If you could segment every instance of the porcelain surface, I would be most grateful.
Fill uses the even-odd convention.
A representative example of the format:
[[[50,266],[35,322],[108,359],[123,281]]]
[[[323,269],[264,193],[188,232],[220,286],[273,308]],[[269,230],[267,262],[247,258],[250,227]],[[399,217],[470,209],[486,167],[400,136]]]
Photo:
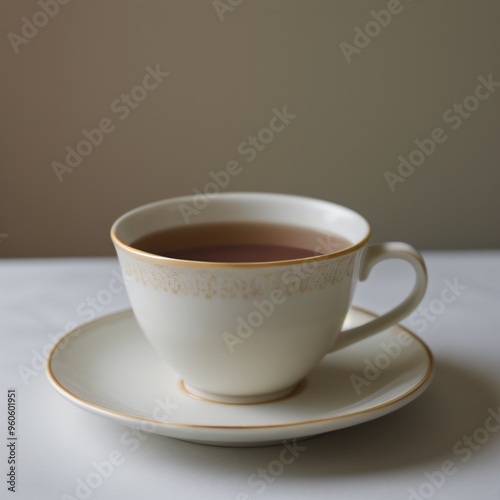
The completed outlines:
[[[317,256],[270,262],[212,262],[177,259],[149,253],[134,247],[137,239],[160,229],[185,226],[181,206],[196,202],[196,196],[172,198],[139,207],[123,215],[113,224],[111,231],[131,305],[141,330],[164,361],[185,379],[186,383],[194,392],[219,401],[250,402],[270,400],[292,388],[312,371],[328,352],[365,339],[408,316],[420,302],[425,292],[427,281],[425,265],[419,253],[409,245],[399,242],[367,244],[371,231],[368,221],[352,210],[334,203],[299,196],[267,193],[225,193],[218,194],[190,223],[249,222],[302,226],[318,231]],[[351,330],[341,330],[358,281],[367,279],[373,266],[386,259],[401,259],[409,263],[415,270],[413,289],[400,303],[373,322]],[[350,246],[339,250],[328,238],[335,233],[351,242]]]
[[[48,359],[47,370],[50,381],[60,394],[83,409],[140,430],[198,443],[227,446],[253,446],[273,444],[292,439],[301,439],[369,421],[399,409],[420,395],[431,381],[434,365],[432,352],[417,336],[400,326],[393,326],[374,336],[326,356],[292,393],[282,399],[258,404],[227,404],[205,400],[188,394],[182,380],[159,358],[142,333],[131,311],[127,310],[89,323],[69,333],[55,346]],[[351,307],[345,325],[351,327],[373,320],[373,314]],[[376,368],[366,373],[369,364]]]

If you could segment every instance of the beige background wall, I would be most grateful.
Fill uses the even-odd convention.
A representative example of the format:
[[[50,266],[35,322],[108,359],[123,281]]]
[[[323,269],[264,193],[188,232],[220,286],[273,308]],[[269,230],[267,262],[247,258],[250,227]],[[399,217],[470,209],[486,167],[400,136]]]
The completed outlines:
[[[0,81],[2,136],[0,203],[0,257],[102,255],[114,252],[108,237],[109,226],[120,213],[145,202],[204,189],[211,171],[223,170],[229,160],[237,160],[243,168],[226,189],[289,192],[337,201],[361,212],[373,222],[375,240],[394,239],[408,241],[421,248],[479,248],[499,246],[500,88],[492,87],[491,95],[458,126],[457,110],[443,116],[449,108],[474,94],[480,75],[500,83],[500,1],[428,1],[392,0],[390,6],[399,12],[348,63],[339,45],[343,42],[354,44],[355,26],[362,28],[373,18],[370,10],[387,9],[388,1],[314,0],[242,0],[219,0],[231,8],[220,19],[211,0],[132,0],[73,0],[64,5],[34,34],[28,30],[22,42],[23,17],[45,23],[39,2],[2,2],[0,17],[2,72]],[[383,172],[397,172],[399,154],[407,157],[416,146],[414,140],[428,138],[435,128],[442,128],[448,138],[392,192]],[[82,129],[94,129],[102,119],[112,130],[77,167],[57,178],[51,163],[64,163],[67,145],[75,148],[83,138]],[[269,124],[274,107],[297,116],[251,161],[237,150],[240,143]],[[125,110],[111,104],[143,81],[148,66],[170,73],[125,117]],[[135,95],[142,100],[144,91],[135,89]],[[376,34],[374,22],[368,27]]]

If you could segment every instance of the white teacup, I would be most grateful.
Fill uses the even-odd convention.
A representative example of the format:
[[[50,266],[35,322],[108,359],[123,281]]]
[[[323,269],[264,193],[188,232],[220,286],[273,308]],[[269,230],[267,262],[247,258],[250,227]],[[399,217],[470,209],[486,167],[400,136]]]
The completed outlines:
[[[185,210],[196,202],[196,196],[173,198],[139,207],[123,215],[114,223],[111,232],[134,313],[141,329],[159,354],[182,379],[186,390],[196,396],[220,402],[251,403],[276,399],[292,391],[326,354],[360,341],[398,322],[417,306],[424,294],[427,282],[426,269],[420,254],[409,245],[397,242],[367,245],[371,230],[367,221],[354,211],[334,203],[298,196],[262,193],[224,193],[212,197],[206,207],[197,211],[195,224],[226,222],[264,222],[300,226],[348,238],[352,246],[329,254],[327,245],[319,240],[318,247],[325,255],[277,262],[235,263],[201,262],[162,257],[132,247],[131,243],[144,236],[160,230],[185,225]],[[356,282],[367,278],[373,266],[382,260],[393,258],[405,260],[413,266],[416,276],[414,287],[408,297],[392,310],[368,323],[348,330],[341,330],[350,306]]]

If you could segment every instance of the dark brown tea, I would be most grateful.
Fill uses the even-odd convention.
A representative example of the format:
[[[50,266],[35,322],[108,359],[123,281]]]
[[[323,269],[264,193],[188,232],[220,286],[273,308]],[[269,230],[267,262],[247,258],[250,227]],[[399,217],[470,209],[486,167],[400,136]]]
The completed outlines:
[[[148,234],[133,242],[131,246],[140,250],[166,257],[185,260],[211,262],[267,262],[298,259],[317,256],[342,250],[352,245],[347,239],[331,233],[322,232],[304,227],[281,224],[254,222],[223,222],[181,226]]]

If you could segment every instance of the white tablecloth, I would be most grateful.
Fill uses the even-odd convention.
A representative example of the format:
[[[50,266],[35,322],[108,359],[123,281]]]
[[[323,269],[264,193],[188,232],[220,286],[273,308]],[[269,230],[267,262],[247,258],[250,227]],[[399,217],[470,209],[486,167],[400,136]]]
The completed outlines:
[[[276,476],[256,484],[248,479],[280,456],[281,447],[249,448],[226,448],[198,445],[150,434],[135,446],[120,441],[126,428],[80,409],[56,393],[47,380],[43,366],[52,342],[75,324],[128,307],[128,299],[119,285],[117,260],[109,258],[30,260],[0,260],[1,333],[2,337],[1,364],[0,422],[2,441],[0,498],[35,499],[155,499],[160,498],[247,499],[251,498],[386,499],[433,498],[500,500],[500,423],[500,351],[500,252],[425,252],[430,281],[426,297],[413,317],[404,322],[427,342],[436,356],[436,377],[423,396],[398,411],[374,421],[304,441],[304,450]],[[402,262],[380,264],[367,282],[359,285],[354,303],[381,314],[409,289],[412,273]],[[8,491],[9,454],[7,429],[8,389],[16,389],[16,494]],[[121,458],[111,473],[101,474],[101,484],[89,490],[80,486],[101,463],[118,452]],[[94,485],[100,481],[94,474]]]

